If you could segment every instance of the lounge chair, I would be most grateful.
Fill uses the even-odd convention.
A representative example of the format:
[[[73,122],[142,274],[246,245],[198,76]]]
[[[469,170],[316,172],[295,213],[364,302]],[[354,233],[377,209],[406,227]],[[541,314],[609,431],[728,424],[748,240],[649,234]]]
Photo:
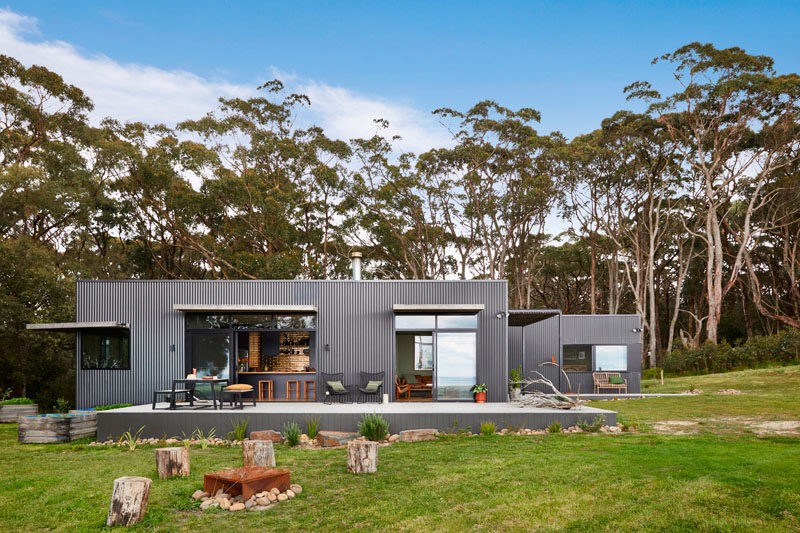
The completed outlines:
[[[379,404],[382,400],[383,381],[385,377],[385,372],[370,373],[361,371],[360,374],[360,379],[359,390],[360,394],[358,399],[359,403],[363,403],[373,397]]]
[[[344,385],[343,373],[332,373],[330,374],[322,372],[321,375],[325,388],[325,398],[324,403],[331,404],[335,397],[341,403],[352,403],[351,394],[355,391],[356,387],[351,385]]]

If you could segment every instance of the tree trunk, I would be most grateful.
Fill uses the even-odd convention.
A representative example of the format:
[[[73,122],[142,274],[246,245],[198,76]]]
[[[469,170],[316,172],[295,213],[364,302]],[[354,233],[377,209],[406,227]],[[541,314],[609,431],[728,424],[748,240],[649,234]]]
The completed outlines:
[[[378,443],[370,441],[352,441],[348,443],[347,452],[347,459],[348,471],[357,474],[377,472]]]
[[[106,523],[108,527],[119,525],[129,526],[138,523],[143,519],[146,512],[149,497],[150,487],[152,482],[149,478],[141,477],[127,476],[115,479]]]
[[[160,448],[155,450],[156,465],[159,478],[163,479],[178,476],[189,476],[190,470],[189,449],[183,446],[178,447]]]
[[[274,452],[273,442],[269,440],[245,440],[243,443],[243,466],[253,466],[272,467],[276,466]]]

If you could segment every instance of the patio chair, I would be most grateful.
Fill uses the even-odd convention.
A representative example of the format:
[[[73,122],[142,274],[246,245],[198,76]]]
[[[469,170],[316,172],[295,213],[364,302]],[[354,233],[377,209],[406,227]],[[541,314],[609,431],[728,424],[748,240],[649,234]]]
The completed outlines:
[[[351,385],[344,385],[343,373],[327,373],[321,372],[321,376],[325,387],[325,398],[324,403],[328,404],[332,403],[335,397],[341,403],[352,403],[351,394],[355,391],[356,387]]]
[[[190,408],[194,406],[194,385],[189,385],[185,388],[177,388],[174,381],[171,389],[161,389],[153,391],[153,395],[152,410],[156,410],[156,405],[158,396],[165,396],[169,398],[169,405],[168,409],[172,410],[176,409],[176,401],[178,395],[184,395],[184,399],[189,401]]]
[[[371,398],[375,398],[375,401],[379,403],[382,401],[382,391],[383,381],[385,377],[385,372],[371,373],[360,371],[359,396],[358,403],[364,403]]]

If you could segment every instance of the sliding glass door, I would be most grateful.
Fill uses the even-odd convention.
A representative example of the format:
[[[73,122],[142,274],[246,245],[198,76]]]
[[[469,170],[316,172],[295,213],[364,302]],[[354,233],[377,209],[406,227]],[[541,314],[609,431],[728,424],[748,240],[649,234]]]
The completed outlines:
[[[230,332],[192,332],[189,336],[191,353],[189,362],[192,369],[196,369],[197,377],[212,376],[222,378],[230,378],[230,365],[231,343]]]
[[[436,332],[436,362],[434,366],[436,377],[436,400],[472,400],[471,388],[476,384],[476,369],[477,361],[476,332]]]

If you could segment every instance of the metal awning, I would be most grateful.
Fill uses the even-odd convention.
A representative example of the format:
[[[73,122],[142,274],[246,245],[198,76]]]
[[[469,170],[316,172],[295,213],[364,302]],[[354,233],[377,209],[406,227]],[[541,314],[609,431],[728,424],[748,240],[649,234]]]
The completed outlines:
[[[233,313],[244,312],[285,313],[317,313],[317,306],[309,305],[254,304],[174,304],[172,309],[185,312],[229,312]]]
[[[399,314],[408,313],[477,313],[485,309],[484,304],[393,304],[393,311]]]
[[[129,329],[129,324],[112,321],[104,321],[102,322],[78,322],[56,323],[41,323],[27,324],[26,329],[30,330],[64,332],[73,332],[85,329]]]
[[[508,311],[508,326],[513,327],[523,327],[561,314],[561,310],[555,309],[517,309]]]

